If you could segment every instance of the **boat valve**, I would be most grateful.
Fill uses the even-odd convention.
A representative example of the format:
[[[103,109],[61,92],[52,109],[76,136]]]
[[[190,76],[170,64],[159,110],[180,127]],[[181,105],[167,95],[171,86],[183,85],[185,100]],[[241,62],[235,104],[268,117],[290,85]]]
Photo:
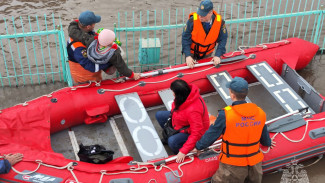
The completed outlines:
[[[98,94],[104,94],[105,93],[104,89],[99,89],[97,90]]]

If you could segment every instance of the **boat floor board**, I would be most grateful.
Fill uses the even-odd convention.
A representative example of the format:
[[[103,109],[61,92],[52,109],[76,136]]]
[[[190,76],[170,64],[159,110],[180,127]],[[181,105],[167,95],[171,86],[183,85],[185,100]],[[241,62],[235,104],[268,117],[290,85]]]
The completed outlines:
[[[208,79],[213,86],[225,102],[228,105],[232,105],[232,101],[230,97],[230,93],[228,87],[227,89],[226,84],[232,80],[232,78],[230,74],[226,71],[222,71],[224,72],[219,72],[214,74],[208,75],[207,76]],[[251,103],[250,99],[247,97],[246,96],[246,101],[250,103]]]
[[[316,113],[325,112],[324,101],[317,91],[316,91],[314,87],[312,86],[302,77],[294,70],[289,67],[288,65],[284,64],[284,67],[283,67],[281,76],[291,87],[294,90]]]
[[[163,102],[166,108],[166,109],[170,111],[172,106],[172,103],[174,99],[173,93],[171,89],[168,89],[164,90],[158,91],[159,95]]]
[[[131,138],[134,142],[142,160],[144,162],[156,159],[164,158],[169,157],[160,139],[159,135],[158,135],[146,110],[143,105],[139,96],[137,93],[127,93],[129,94],[116,95],[115,98],[120,109],[126,124],[131,134]]]
[[[268,63],[264,61],[264,62],[246,66],[250,71],[262,84],[271,94],[287,112],[288,113],[292,112],[301,108],[304,108],[308,106],[302,98],[283,80],[273,69]],[[311,109],[309,110],[313,113],[315,112]]]

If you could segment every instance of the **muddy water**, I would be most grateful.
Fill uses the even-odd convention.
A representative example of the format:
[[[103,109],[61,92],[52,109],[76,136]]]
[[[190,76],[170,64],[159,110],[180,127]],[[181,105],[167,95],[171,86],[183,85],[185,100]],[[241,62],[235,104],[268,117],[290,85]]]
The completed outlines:
[[[80,12],[87,10],[92,10],[102,16],[102,21],[96,26],[114,29],[112,24],[117,22],[117,13],[127,11],[131,14],[131,10],[138,14],[141,11],[152,10],[157,9],[157,11],[165,10],[166,12],[170,9],[174,10],[176,8],[195,9],[200,1],[194,0],[181,1],[173,0],[144,0],[142,1],[134,0],[55,0],[0,0],[0,15],[7,18],[31,15],[49,15],[53,13],[61,16],[63,26],[65,30],[69,22],[78,17]],[[322,94],[325,95],[325,66],[325,56],[318,55],[305,69],[299,72],[313,87]],[[321,183],[325,178],[325,174],[323,171],[325,167],[325,160],[322,160],[314,165],[306,168],[310,182]],[[220,11],[225,11],[224,15],[227,20],[232,15],[229,10],[232,2],[236,4],[241,1],[235,0],[229,1],[213,1],[215,5],[220,4],[221,6]],[[266,175],[263,182],[280,182],[280,180],[282,173],[274,173],[276,174]],[[260,14],[271,14],[272,3],[269,3],[267,8],[264,4],[260,8]],[[243,8],[245,4],[240,4],[241,12],[234,8],[233,17],[242,17],[244,12]],[[14,96],[7,96],[0,101],[6,103],[0,108],[8,107],[14,104],[6,101],[11,101],[10,97],[15,98]],[[305,1],[299,6],[298,2],[289,4],[287,12],[289,12],[291,7],[299,8],[305,7]],[[284,12],[284,6],[283,1],[279,0],[275,2],[275,7],[280,8],[280,12]],[[254,16],[258,14],[258,8],[252,8],[247,8],[247,14],[253,9]],[[42,94],[42,91],[38,91],[27,97],[34,98]],[[233,45],[226,51],[231,51],[235,49]],[[0,33],[4,33],[4,27],[0,27]],[[317,5],[319,1],[315,0],[313,9]],[[238,42],[246,40],[244,35]],[[309,2],[307,10],[311,8],[310,1]],[[257,34],[259,36],[262,30],[260,29]],[[311,163],[314,159],[309,161],[305,164]],[[255,0],[254,2],[256,5],[259,1]],[[289,27],[286,23],[283,27]],[[179,32],[177,37],[179,40],[180,34]],[[311,37],[307,34],[307,40]],[[223,4],[227,3],[226,9]],[[18,103],[14,98],[11,100]],[[4,23],[1,18],[0,23]],[[25,100],[20,98],[19,98],[19,100]],[[127,23],[130,24],[129,20]]]

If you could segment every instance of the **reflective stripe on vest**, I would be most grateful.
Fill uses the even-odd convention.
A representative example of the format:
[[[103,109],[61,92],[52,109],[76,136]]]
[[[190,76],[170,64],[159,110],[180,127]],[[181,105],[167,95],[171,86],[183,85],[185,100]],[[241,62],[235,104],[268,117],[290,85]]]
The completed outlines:
[[[228,106],[224,108],[226,117],[226,129],[223,138],[221,149],[220,161],[226,164],[237,166],[251,166],[255,165],[263,160],[263,154],[259,151],[260,145],[260,140],[263,128],[265,124],[266,118],[265,112],[255,104],[251,103],[242,104],[233,106]]]
[[[75,50],[75,49],[79,47],[83,47],[86,48],[86,46],[80,42],[77,42],[75,41],[71,38],[69,38],[67,47],[69,47],[69,45],[74,52]]]
[[[196,59],[200,59],[209,54],[212,53],[215,47],[218,37],[221,26],[222,20],[222,16],[218,15],[214,10],[213,13],[216,17],[208,34],[205,33],[204,29],[200,20],[195,12],[190,14],[189,17],[193,16],[193,30],[191,34],[192,35],[191,54],[193,54],[195,58]]]

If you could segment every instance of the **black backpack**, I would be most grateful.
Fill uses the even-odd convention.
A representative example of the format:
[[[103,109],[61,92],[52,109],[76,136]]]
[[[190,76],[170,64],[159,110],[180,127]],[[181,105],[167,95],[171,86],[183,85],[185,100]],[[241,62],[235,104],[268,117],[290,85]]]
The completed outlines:
[[[95,145],[85,146],[82,144],[79,145],[80,151],[79,149],[78,155],[80,159],[80,161],[97,164],[104,164],[112,160],[113,158],[114,152],[109,150],[106,150],[105,147],[102,146],[97,144]]]

